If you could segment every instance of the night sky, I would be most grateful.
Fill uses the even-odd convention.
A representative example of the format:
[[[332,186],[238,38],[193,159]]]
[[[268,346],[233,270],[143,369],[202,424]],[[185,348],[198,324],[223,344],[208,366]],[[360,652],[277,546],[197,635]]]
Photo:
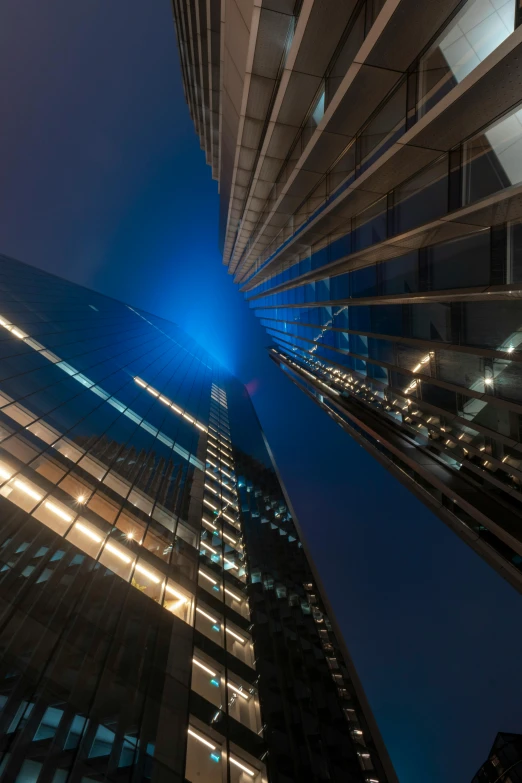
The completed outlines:
[[[333,603],[401,783],[467,783],[484,760],[497,731],[522,731],[521,597],[306,398],[273,365],[266,353],[267,338],[223,267],[217,247],[218,194],[191,123],[183,95],[170,0],[0,0],[0,252],[176,321],[247,383],[303,529]]]

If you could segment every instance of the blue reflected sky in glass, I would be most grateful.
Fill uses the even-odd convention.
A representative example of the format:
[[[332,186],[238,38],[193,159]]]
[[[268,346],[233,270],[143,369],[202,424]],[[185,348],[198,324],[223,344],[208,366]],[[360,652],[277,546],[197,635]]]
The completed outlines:
[[[339,618],[402,783],[458,783],[470,779],[487,754],[496,731],[522,731],[520,659],[522,632],[514,620],[520,610],[520,597],[294,387],[270,362],[263,347],[270,341],[222,266],[217,246],[217,195],[184,102],[169,0],[145,4],[140,0],[91,0],[87,5],[61,0],[4,0],[0,9],[0,69],[10,77],[0,83],[4,113],[0,136],[3,170],[0,182],[0,251],[174,321],[199,340],[247,384]]]

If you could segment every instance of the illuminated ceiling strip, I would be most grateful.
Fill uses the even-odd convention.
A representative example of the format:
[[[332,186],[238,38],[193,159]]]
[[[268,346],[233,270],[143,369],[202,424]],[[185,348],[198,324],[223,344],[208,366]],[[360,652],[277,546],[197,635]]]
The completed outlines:
[[[195,657],[193,657],[192,662],[197,666],[207,673],[214,677],[219,673],[215,672],[205,665]]]
[[[110,540],[106,541],[102,552],[107,551],[130,566],[135,564],[135,572],[140,573],[153,583],[165,588],[166,592],[174,596],[179,603],[185,604],[191,600],[169,584],[165,584],[166,579],[162,574],[158,574],[136,562],[136,556],[124,547],[114,546]],[[73,526],[73,530],[85,536],[101,546],[107,534],[100,530],[90,523],[77,521]],[[46,509],[68,523],[72,522],[74,513],[68,514],[53,498],[44,500],[43,505]],[[35,500],[42,500],[43,494],[36,492],[31,483],[16,478],[12,481],[13,487],[27,495]],[[0,466],[0,476],[11,480],[12,476],[4,467]],[[91,554],[86,547],[75,541],[76,546],[82,551]],[[19,506],[12,493],[9,497],[10,501]]]
[[[200,569],[198,570],[199,575],[206,579],[214,585],[217,585],[218,583],[215,579],[206,574],[205,572]]]
[[[228,457],[232,458],[232,455],[226,451],[212,434],[209,429],[208,434],[208,439],[207,448],[211,448],[215,449]]]
[[[135,376],[134,381],[144,388],[151,394],[156,397],[159,397],[161,401],[181,416],[204,432],[208,431],[204,425],[174,404],[171,400],[162,395],[160,397],[160,393],[137,376]]]
[[[247,694],[243,691],[238,688],[231,683],[227,681],[227,687],[229,688],[246,700],[249,700],[249,694]]]
[[[211,492],[218,496],[222,503],[224,503],[228,506],[231,506],[236,512],[238,509],[236,504],[231,500],[223,496],[223,491],[219,492],[215,489],[205,482],[205,489],[207,489]]]
[[[218,619],[214,618],[199,607],[196,607],[196,611],[207,619],[215,624],[220,624]]]
[[[214,549],[204,541],[200,541],[200,549],[203,550],[207,549],[220,558],[220,554]]]
[[[66,513],[56,505],[50,501],[46,501],[44,505],[53,513],[62,519],[67,522],[72,522],[73,518],[72,516]]]
[[[225,632],[232,636],[242,643],[242,644],[246,644],[246,639],[242,637],[238,634],[229,628],[225,626]]]
[[[13,483],[15,487],[23,492],[33,499],[37,501],[41,500],[43,496],[33,490],[29,485],[24,482],[19,480],[20,479],[16,479]]]
[[[97,543],[101,543],[103,539],[89,528],[81,523],[77,522],[74,526],[78,531],[90,538]]]
[[[165,588],[166,592],[167,592],[175,596],[179,600],[184,603],[188,602],[188,598],[177,591],[169,585],[167,584]]]
[[[181,456],[195,466],[203,470],[204,466],[202,462],[183,448],[164,436],[130,408],[92,381],[58,356],[45,348],[42,344],[30,337],[5,319],[0,316],[0,324],[19,339],[23,339],[26,344],[76,381],[91,391],[143,428],[164,442]]]
[[[231,755],[229,757],[231,763],[233,764],[245,772],[250,776],[253,777],[255,773],[255,771],[240,762]]]
[[[232,501],[225,497],[223,497],[223,491],[220,492],[209,485],[205,483],[204,487],[220,498],[221,501],[230,506],[237,511],[238,509],[237,505]]]
[[[216,475],[212,470],[206,469],[205,471],[207,475],[208,475],[214,480],[219,483],[231,494],[236,494],[234,488],[229,486],[222,478]]]
[[[196,733],[191,729],[189,727],[188,732],[188,734],[192,736],[197,740],[208,747],[215,751],[216,747],[216,746]]]
[[[226,442],[231,443],[230,438],[229,438],[218,430],[213,425],[209,424],[209,429],[217,435],[210,435],[221,444],[223,444],[227,449],[231,450],[231,446],[228,446]]]
[[[242,603],[243,599],[235,594],[227,588],[225,586],[224,591],[224,592],[231,596],[235,600],[240,603]]]
[[[106,543],[104,549],[108,551],[113,554],[124,562],[128,564],[132,562],[132,558],[127,555],[122,551],[118,548],[114,546],[110,543]]]
[[[140,573],[144,576],[150,579],[153,583],[158,584],[162,581],[153,573],[139,564],[136,564],[135,571]]]

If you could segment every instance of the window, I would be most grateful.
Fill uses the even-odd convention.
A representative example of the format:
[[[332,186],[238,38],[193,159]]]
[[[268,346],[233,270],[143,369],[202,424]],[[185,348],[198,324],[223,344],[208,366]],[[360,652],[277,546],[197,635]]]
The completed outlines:
[[[439,38],[420,62],[419,97],[419,113],[421,117],[456,85],[470,73],[514,31],[516,0],[469,0],[457,16],[452,19]]]
[[[463,198],[466,205],[503,189],[522,182],[522,109],[519,108],[503,118],[464,144],[463,183]]]

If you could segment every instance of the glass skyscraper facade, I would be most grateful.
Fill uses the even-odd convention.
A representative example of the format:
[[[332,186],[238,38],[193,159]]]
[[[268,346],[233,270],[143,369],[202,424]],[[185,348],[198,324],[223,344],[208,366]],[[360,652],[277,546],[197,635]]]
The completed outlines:
[[[521,9],[516,0],[443,0],[351,0],[260,2],[173,0],[186,98],[214,177],[219,180],[223,261],[273,339],[272,357],[289,378],[434,511],[517,589],[522,589],[522,171]]]
[[[487,761],[482,766],[474,777],[471,783],[522,783],[522,735],[502,732],[496,736]]]
[[[340,783],[395,783],[395,776],[351,661],[303,545],[245,387],[174,324],[5,257],[0,259],[0,779],[26,783],[152,780],[164,783],[293,783],[329,781]]]

